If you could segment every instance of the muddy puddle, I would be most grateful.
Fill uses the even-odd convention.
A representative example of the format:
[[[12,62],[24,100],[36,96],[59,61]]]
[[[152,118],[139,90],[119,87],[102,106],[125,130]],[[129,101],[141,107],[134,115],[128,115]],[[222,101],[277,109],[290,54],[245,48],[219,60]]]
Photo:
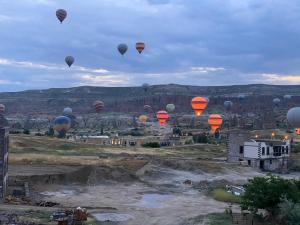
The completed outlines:
[[[92,215],[97,221],[102,222],[126,222],[126,221],[134,219],[134,216],[128,214],[114,213],[93,213]]]

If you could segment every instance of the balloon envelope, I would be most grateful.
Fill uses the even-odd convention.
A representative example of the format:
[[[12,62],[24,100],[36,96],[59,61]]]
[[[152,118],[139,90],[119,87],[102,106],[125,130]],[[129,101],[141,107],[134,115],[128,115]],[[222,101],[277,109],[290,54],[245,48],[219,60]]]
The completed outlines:
[[[225,101],[224,104],[224,106],[226,110],[230,110],[232,108],[233,104],[233,102],[229,101]]]
[[[164,125],[169,117],[168,113],[166,111],[162,110],[160,111],[158,111],[156,115],[160,125]]]
[[[98,100],[93,103],[93,104],[95,111],[99,113],[100,112],[104,109],[104,103],[101,101]]]
[[[70,129],[71,125],[71,121],[68,117],[64,116],[61,116],[57,117],[54,121],[54,127],[53,125],[54,130],[55,130],[60,133],[65,133]]]
[[[293,97],[290,95],[284,95],[284,99],[287,100],[291,99]]]
[[[167,104],[166,107],[166,109],[169,113],[174,111],[176,107],[175,106],[174,104]]]
[[[207,98],[203,97],[194,97],[191,102],[191,105],[194,110],[195,114],[199,117],[207,106],[208,102]]]
[[[145,43],[141,42],[137,42],[136,44],[136,48],[139,53],[141,54],[142,52],[145,48]]]
[[[119,44],[118,47],[118,51],[119,51],[121,55],[123,55],[127,52],[128,48],[128,46],[127,45],[123,43],[124,44]]]
[[[144,105],[143,108],[146,112],[150,112],[152,109],[153,108],[149,105]]]
[[[139,121],[142,123],[146,123],[148,118],[146,115],[140,115],[139,117]]]
[[[72,108],[68,107],[66,107],[65,109],[64,107],[63,114],[63,115],[67,115],[65,116],[70,115],[73,113]]]
[[[279,98],[275,98],[274,97],[273,102],[276,106],[278,106],[280,102],[281,102]]]
[[[67,11],[63,9],[59,9],[56,11],[56,15],[58,19],[61,23],[64,21],[67,16]]]
[[[1,114],[5,113],[5,105],[4,104],[0,104],[0,112]]]
[[[65,59],[65,61],[70,68],[71,66],[74,62],[75,60],[73,56],[67,56]]]
[[[222,116],[218,114],[211,114],[208,119],[208,123],[211,127],[211,130],[214,134],[216,131],[216,130],[220,128],[223,122]]]
[[[300,107],[296,107],[292,108],[288,111],[287,116],[288,123],[294,128],[300,128]]]

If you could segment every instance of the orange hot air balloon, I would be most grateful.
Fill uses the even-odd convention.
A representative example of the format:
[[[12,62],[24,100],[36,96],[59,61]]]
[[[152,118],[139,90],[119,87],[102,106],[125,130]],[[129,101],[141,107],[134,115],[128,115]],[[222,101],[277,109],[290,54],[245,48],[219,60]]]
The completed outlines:
[[[136,48],[139,53],[140,54],[141,54],[145,47],[145,43],[141,42],[137,42],[136,44]]]
[[[160,125],[164,125],[169,117],[168,113],[166,111],[160,110],[162,111],[158,111],[156,115]]]
[[[216,130],[220,128],[222,124],[223,120],[221,115],[217,114],[211,114],[208,119],[208,123],[211,127],[211,130],[214,134],[216,131]]]
[[[207,98],[203,97],[194,97],[191,102],[191,105],[194,110],[195,114],[197,117],[201,116],[202,113],[207,106],[208,102]]]
[[[296,128],[295,131],[296,134],[299,135],[300,135],[300,128]]]

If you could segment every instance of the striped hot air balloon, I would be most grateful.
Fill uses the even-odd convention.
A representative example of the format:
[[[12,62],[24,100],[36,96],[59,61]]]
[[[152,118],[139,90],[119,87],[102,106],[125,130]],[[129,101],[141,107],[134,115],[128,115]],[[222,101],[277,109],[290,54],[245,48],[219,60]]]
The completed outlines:
[[[168,113],[166,111],[162,110],[160,111],[158,111],[156,115],[160,125],[165,125],[166,122],[169,117]]]
[[[101,112],[104,108],[104,103],[101,101],[98,100],[94,102],[93,105],[94,108],[97,113]]]
[[[67,11],[63,9],[59,9],[56,11],[56,15],[58,19],[61,23],[64,21],[67,16]]]
[[[218,114],[211,114],[208,119],[208,123],[211,127],[212,134],[213,133],[217,132],[215,131],[220,128],[223,122],[222,116]]]
[[[141,42],[137,42],[136,44],[136,48],[140,55],[142,52],[145,48],[145,43]]]
[[[203,97],[194,97],[191,102],[191,105],[194,110],[195,114],[197,117],[201,116],[201,115],[206,107],[207,107],[208,102],[207,98]]]
[[[4,114],[5,112],[5,105],[4,104],[0,104],[0,114]]]

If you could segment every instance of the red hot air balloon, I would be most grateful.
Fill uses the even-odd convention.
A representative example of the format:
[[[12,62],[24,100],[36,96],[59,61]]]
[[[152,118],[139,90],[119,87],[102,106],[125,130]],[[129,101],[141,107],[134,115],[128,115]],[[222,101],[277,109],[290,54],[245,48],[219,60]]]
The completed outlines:
[[[56,11],[56,15],[58,19],[61,23],[64,21],[67,16],[67,11],[63,9],[59,9]]]
[[[145,48],[145,43],[141,42],[137,42],[136,44],[136,48],[140,55],[142,52]]]
[[[96,112],[98,113],[102,111],[104,107],[104,103],[101,101],[98,100],[94,102],[93,105]]]
[[[222,116],[218,114],[211,114],[208,119],[208,123],[211,127],[212,134],[213,133],[217,132],[215,131],[220,128],[223,122]]]
[[[162,111],[158,111],[156,115],[160,125],[165,125],[166,122],[169,117],[168,113],[166,111],[160,110]]]
[[[191,105],[194,110],[195,114],[197,117],[201,116],[202,113],[207,106],[208,102],[207,98],[203,97],[194,97],[191,102]]]
[[[299,135],[300,135],[300,128],[296,128],[295,131],[296,134]]]

